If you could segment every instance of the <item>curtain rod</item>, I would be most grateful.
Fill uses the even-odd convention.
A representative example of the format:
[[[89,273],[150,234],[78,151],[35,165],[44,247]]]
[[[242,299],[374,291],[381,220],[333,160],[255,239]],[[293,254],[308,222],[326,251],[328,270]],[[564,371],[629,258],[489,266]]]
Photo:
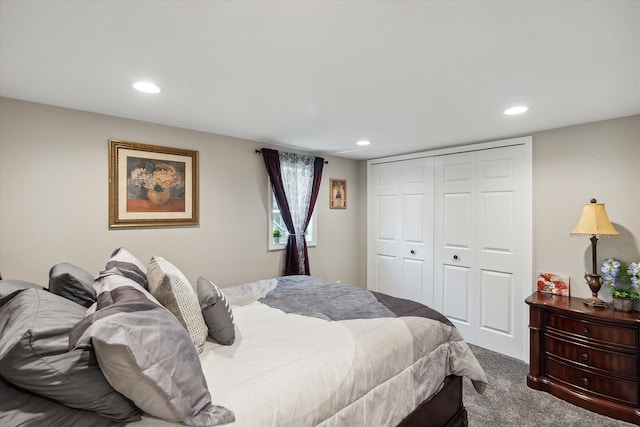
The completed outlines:
[[[261,154],[262,150],[260,149],[256,149],[255,152],[256,153],[259,155]],[[329,162],[325,160],[324,163],[324,164],[328,164]]]

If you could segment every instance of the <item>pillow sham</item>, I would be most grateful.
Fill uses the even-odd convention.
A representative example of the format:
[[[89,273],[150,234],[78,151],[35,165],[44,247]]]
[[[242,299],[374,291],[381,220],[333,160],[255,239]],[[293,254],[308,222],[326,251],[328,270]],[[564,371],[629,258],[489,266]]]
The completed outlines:
[[[49,291],[66,298],[83,306],[88,307],[96,301],[96,293],[93,286],[93,276],[88,272],[79,267],[69,263],[60,263],[53,266],[49,273]]]
[[[120,247],[113,252],[104,269],[99,274],[96,280],[108,274],[117,274],[129,278],[137,283],[145,289],[148,289],[147,274],[147,270],[144,264],[137,258],[127,250],[124,248]]]
[[[187,331],[198,353],[202,351],[206,340],[207,328],[198,302],[198,298],[192,286],[182,272],[172,264],[160,256],[153,256],[149,264],[148,271],[149,289],[152,295],[177,318]]]
[[[85,310],[81,305],[44,290],[26,289],[0,299],[0,375],[13,385],[73,408],[88,410],[117,421],[135,421],[140,419],[139,411],[132,402],[114,390],[107,381],[96,362],[93,351],[90,346],[69,350],[69,333],[72,327],[84,317]]]
[[[0,377],[0,425],[6,427],[32,427],[45,426],[67,427],[88,426],[97,427],[124,426],[124,423],[118,423],[92,412],[70,408],[57,402],[28,392],[11,385]]]
[[[206,278],[199,277],[197,284],[197,293],[199,302],[208,331],[208,335],[217,342],[223,345],[231,345],[235,340],[235,330],[232,311],[228,301],[222,290]]]
[[[75,346],[92,342],[102,371],[114,388],[133,400],[137,406],[151,415],[172,422],[182,422],[188,425],[215,425],[230,422],[235,419],[233,412],[226,408],[212,404],[198,355],[188,334],[172,313],[154,301],[151,295],[130,279],[113,275],[102,278],[98,285],[98,310],[80,321],[73,329],[70,336],[70,345]]]
[[[20,290],[29,289],[34,289],[47,290],[40,285],[25,281],[21,280],[5,279],[0,281],[0,298],[3,298],[12,293]]]

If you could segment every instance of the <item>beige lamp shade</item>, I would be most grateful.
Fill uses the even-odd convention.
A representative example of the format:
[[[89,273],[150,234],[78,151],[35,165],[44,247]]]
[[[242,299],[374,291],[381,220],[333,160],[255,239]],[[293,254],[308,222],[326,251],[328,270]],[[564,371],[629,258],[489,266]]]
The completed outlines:
[[[607,214],[603,203],[597,203],[595,199],[591,199],[591,203],[585,203],[583,206],[583,210],[580,218],[576,226],[570,234],[573,236],[595,236],[599,237],[604,236],[619,236],[619,234],[610,221]]]

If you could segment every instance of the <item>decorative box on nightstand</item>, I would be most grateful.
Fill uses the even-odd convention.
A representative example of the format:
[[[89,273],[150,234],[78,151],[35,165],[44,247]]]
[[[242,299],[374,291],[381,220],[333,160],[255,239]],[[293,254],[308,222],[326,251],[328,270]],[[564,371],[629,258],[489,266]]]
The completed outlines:
[[[640,357],[640,312],[617,312],[613,308],[587,307],[580,298],[565,297],[541,293],[535,293],[524,301],[530,306],[530,372],[527,378],[527,385],[532,388],[548,392],[575,405],[615,418],[640,425]]]

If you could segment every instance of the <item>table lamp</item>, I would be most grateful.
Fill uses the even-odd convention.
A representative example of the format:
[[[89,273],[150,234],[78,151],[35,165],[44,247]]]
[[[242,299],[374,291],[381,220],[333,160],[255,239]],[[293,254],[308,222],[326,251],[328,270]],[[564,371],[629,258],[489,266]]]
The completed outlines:
[[[588,306],[607,307],[606,303],[597,297],[597,295],[602,285],[602,278],[597,272],[597,260],[596,249],[598,237],[607,236],[619,236],[619,234],[610,222],[603,203],[597,203],[596,199],[591,199],[590,203],[584,203],[581,216],[576,226],[570,234],[572,236],[590,236],[592,251],[592,274],[585,273],[585,279],[592,292],[592,297],[584,300],[584,304]]]

